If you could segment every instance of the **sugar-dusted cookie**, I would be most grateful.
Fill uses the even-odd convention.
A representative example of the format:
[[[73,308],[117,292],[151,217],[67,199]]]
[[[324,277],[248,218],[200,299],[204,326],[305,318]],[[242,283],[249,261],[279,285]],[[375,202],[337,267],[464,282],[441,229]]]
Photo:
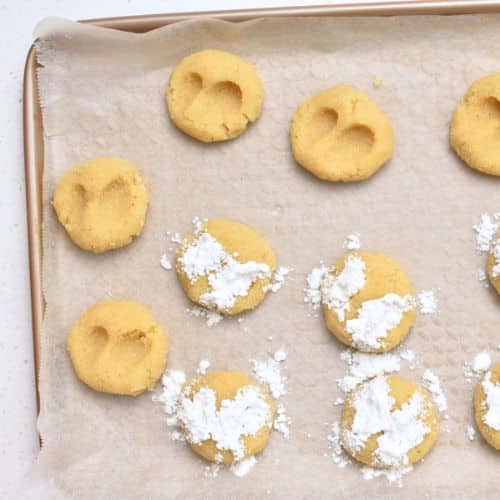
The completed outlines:
[[[303,103],[295,112],[290,130],[290,136],[293,154],[297,162],[304,168],[323,180],[348,182],[364,180],[372,175],[378,170],[391,158],[394,145],[392,126],[381,110],[362,92],[354,88],[342,85],[330,88],[319,92]]]
[[[498,294],[500,294],[500,234],[497,234],[494,239],[489,252],[487,262],[487,272],[490,283],[494,287]]]
[[[475,416],[476,423],[479,430],[484,439],[496,450],[500,450],[500,364],[497,364],[485,374],[483,378],[477,385],[474,398]]]
[[[427,455],[437,441],[439,429],[436,412],[429,393],[423,388],[406,379],[394,376],[378,376],[361,384],[350,393],[344,404],[341,423],[341,438],[344,449],[355,459],[372,467],[383,468],[396,468],[415,463]]]
[[[482,78],[473,83],[455,110],[451,124],[450,133],[450,141],[453,148],[458,155],[469,167],[490,175],[500,176],[500,73],[495,73]]]
[[[252,66],[236,55],[218,50],[202,50],[183,59],[172,72],[166,94],[168,109],[171,119],[177,127],[190,136],[203,142],[223,141],[234,138],[243,133],[249,122],[254,122],[260,115],[264,92],[261,80]]]
[[[143,227],[148,204],[148,193],[136,168],[124,160],[112,157],[101,157],[76,166],[66,172],[57,185],[53,199],[53,205],[59,220],[73,241],[82,249],[97,253],[125,246],[132,242],[133,238],[141,233]]]
[[[274,252],[264,239],[252,229],[244,224],[222,219],[215,219],[204,222],[199,231],[186,237],[178,249],[176,257],[176,269],[181,286],[192,301],[205,307],[229,315],[234,315],[255,308],[264,298],[276,265]]]
[[[168,350],[167,336],[156,322],[150,311],[144,306],[136,302],[125,300],[103,300],[84,312],[73,326],[68,338],[67,348],[76,373],[83,382],[97,391],[115,394],[136,396],[147,390],[152,390],[155,383],[164,372]]]
[[[381,253],[360,251],[348,253],[336,262],[330,273],[324,278],[321,288],[323,311],[327,327],[334,336],[343,343],[364,352],[384,352],[393,349],[405,338],[414,323],[416,314],[414,304],[414,289],[407,275],[395,261]]]
[[[275,408],[268,390],[243,373],[230,371],[215,371],[188,382],[183,387],[176,415],[182,426],[186,439],[194,451],[205,459],[213,462],[231,464],[256,454],[263,450],[267,444],[275,413]]]

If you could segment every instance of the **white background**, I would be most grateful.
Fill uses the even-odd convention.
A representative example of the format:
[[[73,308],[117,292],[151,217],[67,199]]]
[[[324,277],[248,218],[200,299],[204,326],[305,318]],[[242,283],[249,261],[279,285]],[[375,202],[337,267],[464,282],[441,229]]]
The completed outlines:
[[[38,452],[34,387],[33,357],[26,230],[26,222],[22,138],[22,78],[25,56],[32,42],[32,31],[37,22],[46,16],[53,15],[75,19],[169,12],[297,5],[312,5],[322,3],[348,3],[348,0],[223,0],[128,0],[90,0],[77,2],[68,0],[12,0],[0,2],[1,51],[0,92],[2,99],[0,126],[0,236],[0,461],[0,498],[16,498],[6,492],[17,486]]]

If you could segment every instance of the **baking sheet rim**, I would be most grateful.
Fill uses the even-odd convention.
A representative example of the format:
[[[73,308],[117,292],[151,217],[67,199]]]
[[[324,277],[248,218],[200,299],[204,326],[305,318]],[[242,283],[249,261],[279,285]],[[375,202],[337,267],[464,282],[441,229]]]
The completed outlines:
[[[135,32],[143,32],[180,21],[205,17],[214,17],[225,20],[236,22],[265,17],[290,16],[369,16],[385,15],[390,16],[424,14],[454,14],[500,12],[500,0],[469,0],[431,1],[411,0],[398,2],[383,1],[369,4],[322,5],[306,7],[284,7],[260,9],[238,10],[129,16],[83,20],[79,22],[92,24],[103,27]],[[36,62],[34,46],[29,49],[25,63],[23,83],[23,125],[27,220],[31,299],[33,347],[37,414],[40,410],[39,373],[39,345],[38,338],[41,330],[45,308],[42,284],[42,238],[43,224],[42,215],[43,149],[43,126],[36,81]]]

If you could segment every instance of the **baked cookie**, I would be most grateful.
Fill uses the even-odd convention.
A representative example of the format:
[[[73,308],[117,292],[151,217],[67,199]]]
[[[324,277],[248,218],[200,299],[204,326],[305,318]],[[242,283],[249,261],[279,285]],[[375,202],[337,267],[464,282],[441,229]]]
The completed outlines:
[[[489,280],[491,284],[499,295],[500,293],[500,236],[498,233],[494,240],[488,255],[487,264],[487,272]]]
[[[86,384],[97,391],[115,394],[136,396],[147,390],[152,390],[156,382],[164,371],[168,349],[167,336],[156,322],[150,311],[144,306],[136,302],[125,300],[103,300],[84,312],[73,326],[68,338],[67,348],[77,376]]]
[[[232,139],[243,133],[249,122],[254,122],[260,115],[264,92],[262,82],[252,66],[236,55],[218,50],[204,50],[193,54],[183,59],[172,72],[166,94],[168,109],[171,119],[178,128],[193,138],[207,143]]]
[[[476,423],[484,439],[496,450],[500,450],[500,364],[496,364],[492,369],[485,374],[483,378],[477,385],[474,398],[475,414]]]
[[[469,88],[466,94],[456,108],[452,119],[450,131],[450,141],[453,148],[460,158],[471,168],[490,175],[500,176],[500,73],[495,73],[475,81]]]
[[[141,233],[143,227],[148,204],[148,193],[136,168],[124,160],[112,157],[101,157],[76,166],[66,172],[57,185],[52,202],[58,218],[73,241],[81,248],[95,253],[99,253],[125,246],[132,242],[133,238]]]
[[[303,103],[295,112],[290,131],[290,136],[293,154],[297,162],[304,168],[322,180],[347,182],[364,180],[372,175],[378,170],[392,157],[394,142],[392,127],[388,119],[372,101],[362,92],[354,88],[342,85],[330,88],[319,92]]]
[[[275,408],[270,395],[266,389],[244,373],[229,371],[215,371],[190,381],[184,385],[178,405],[177,417],[181,424],[187,441],[195,452],[206,460],[219,463],[230,464],[257,454],[265,448],[268,440],[275,414]]]
[[[276,267],[276,259],[273,251],[263,238],[248,226],[228,220],[214,219],[203,223],[199,231],[186,237],[178,248],[176,256],[176,270],[181,285],[188,297],[194,302],[204,307],[229,315],[235,315],[254,308],[264,299],[273,273]]]
[[[324,317],[328,329],[340,342],[364,352],[386,352],[397,346],[407,335],[415,320],[416,314],[414,304],[414,289],[407,275],[395,261],[381,253],[360,251],[348,253],[336,262],[331,272],[323,279],[321,290]]]
[[[344,449],[355,459],[372,467],[381,468],[395,468],[415,463],[422,459],[436,443],[439,433],[439,428],[435,409],[429,393],[423,388],[406,379],[394,376],[378,376],[361,384],[349,394],[344,405],[341,423],[341,438]]]

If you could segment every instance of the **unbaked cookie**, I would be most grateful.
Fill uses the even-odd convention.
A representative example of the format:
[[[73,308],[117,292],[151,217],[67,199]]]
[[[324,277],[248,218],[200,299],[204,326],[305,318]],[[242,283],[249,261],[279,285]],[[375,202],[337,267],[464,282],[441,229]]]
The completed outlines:
[[[168,349],[167,337],[146,307],[136,302],[125,300],[103,300],[84,312],[73,326],[68,338],[67,348],[76,373],[83,382],[97,391],[109,393],[136,396],[147,390],[152,390],[155,383],[164,371]]]
[[[82,249],[97,253],[125,246],[132,242],[133,238],[141,233],[148,205],[148,193],[136,168],[124,160],[112,157],[101,157],[76,166],[66,172],[58,183],[54,194],[53,205],[59,220],[73,241]]]
[[[360,251],[362,252],[350,252],[336,262],[331,272],[324,278],[321,288],[323,311],[327,327],[332,334],[343,343],[364,352],[384,352],[393,349],[405,338],[414,323],[416,315],[414,304],[414,289],[407,275],[395,261],[381,253]]]
[[[185,58],[176,66],[171,75],[166,95],[168,108],[171,119],[177,127],[190,136],[203,142],[223,141],[234,138],[243,133],[249,122],[254,122],[260,115],[264,92],[260,79],[252,66],[236,55],[218,50],[205,50],[193,54]]]
[[[182,425],[186,439],[194,451],[208,461],[226,464],[231,464],[259,453],[267,444],[275,413],[275,408],[268,390],[244,373],[229,371],[215,371],[185,383],[178,405],[177,417]]]
[[[392,127],[388,119],[372,101],[362,92],[349,86],[337,86],[319,92],[302,104],[294,114],[290,132],[293,155],[300,165],[321,179],[329,181],[341,181],[345,182],[365,180],[382,167],[392,156],[394,141]]]
[[[487,266],[487,271],[489,280],[491,284],[499,295],[500,293],[500,235],[497,234],[491,247],[491,249],[488,255]]]
[[[470,167],[474,169],[490,175],[500,176],[500,73],[495,73],[475,81],[469,88],[466,94],[455,110],[451,124],[450,133],[450,141],[453,148],[461,159]]]
[[[395,468],[415,463],[420,460],[429,452],[436,442],[439,434],[439,428],[435,409],[428,392],[423,388],[406,379],[394,376],[378,376],[361,384],[350,393],[344,405],[341,423],[341,436],[343,447],[355,459],[372,467],[383,468]]]
[[[475,417],[476,423],[484,439],[496,450],[500,450],[500,364],[498,364],[485,374],[483,378],[478,384],[475,391],[474,403],[475,409]]]
[[[177,251],[176,260],[176,269],[181,286],[192,301],[205,307],[229,315],[235,315],[254,308],[264,299],[273,273],[276,266],[276,260],[273,250],[261,236],[248,226],[228,220],[216,219],[204,222],[199,231],[185,238]]]

